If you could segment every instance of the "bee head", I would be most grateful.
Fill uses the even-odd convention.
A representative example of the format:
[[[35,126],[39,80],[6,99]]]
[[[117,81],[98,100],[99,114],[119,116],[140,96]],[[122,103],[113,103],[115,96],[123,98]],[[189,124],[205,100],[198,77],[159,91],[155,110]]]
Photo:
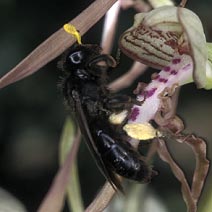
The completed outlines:
[[[84,69],[88,67],[90,62],[96,57],[99,55],[100,55],[101,49],[99,46],[95,45],[83,45],[75,44],[69,49],[65,52],[62,58],[62,62],[63,66],[62,67],[64,71],[69,72],[70,72],[77,69]]]
[[[102,48],[97,45],[90,44],[82,45],[77,44],[73,46],[63,55],[63,56],[62,60],[59,65],[66,73],[71,74],[78,75],[79,72],[80,77],[83,72],[86,75],[97,77],[100,77],[106,71],[107,71],[108,67],[114,67],[116,64],[115,60],[109,55],[103,54],[101,54]]]

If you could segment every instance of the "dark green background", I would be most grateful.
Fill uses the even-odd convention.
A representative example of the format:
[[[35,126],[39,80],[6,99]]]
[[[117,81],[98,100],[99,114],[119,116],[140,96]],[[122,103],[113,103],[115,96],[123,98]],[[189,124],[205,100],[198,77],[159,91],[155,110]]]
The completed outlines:
[[[59,79],[60,73],[56,66],[58,58],[44,67],[37,73],[23,80],[5,88],[0,91],[0,186],[9,191],[22,201],[29,211],[35,211],[47,191],[56,172],[58,167],[58,143],[60,136],[63,123],[67,114],[64,109],[63,98],[57,87]],[[25,0],[0,0],[0,24],[1,28],[0,39],[0,74],[1,76],[13,67],[38,45],[65,23],[75,17],[81,11],[89,5],[92,1],[83,0],[77,1],[54,0],[50,1],[44,0],[29,1]],[[204,137],[208,143],[208,151],[211,159],[212,153],[212,91],[197,90],[194,85],[185,85],[181,92],[179,103],[178,112],[185,121],[188,132],[193,132],[198,135]],[[158,194],[165,205],[167,205],[170,212],[185,211],[185,207],[180,194],[180,185],[175,179],[168,166],[157,158],[154,165],[156,169],[160,171],[160,175],[149,186]],[[104,180],[98,171],[84,144],[83,143],[80,149],[79,159],[81,182],[84,199],[86,205],[92,200],[95,194]],[[190,0],[187,6],[199,15],[203,23],[208,41],[212,41],[212,30],[211,13],[212,5],[211,1],[204,1]],[[173,147],[175,155],[186,170],[189,178],[193,169],[194,159],[190,151],[184,146],[177,144]],[[130,9],[121,13],[117,29],[116,42],[120,34],[133,23],[134,10]],[[96,24],[83,38],[83,43],[99,43],[101,38],[102,20]],[[120,61],[120,65],[117,70],[115,75],[118,76],[130,66],[131,61],[123,56]],[[211,187],[211,174],[208,178],[206,189]],[[141,78],[137,81],[146,81],[149,77],[145,75],[145,79]],[[117,48],[116,44],[112,53],[115,56]],[[137,86],[134,84],[131,89],[125,92],[128,92]]]

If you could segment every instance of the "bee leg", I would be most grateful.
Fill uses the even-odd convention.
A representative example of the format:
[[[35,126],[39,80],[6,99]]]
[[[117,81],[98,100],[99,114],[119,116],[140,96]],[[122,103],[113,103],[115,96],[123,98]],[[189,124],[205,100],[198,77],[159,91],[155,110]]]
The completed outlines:
[[[126,95],[113,95],[104,99],[103,102],[104,108],[108,109],[110,112],[109,117],[109,121],[112,125],[113,124],[117,131],[121,132],[123,131],[122,127],[127,123],[130,113],[131,109],[134,104],[134,99]]]
[[[72,110],[73,112],[75,107],[75,102],[73,98],[73,88],[70,84],[69,82],[68,84],[69,78],[68,78],[64,80],[63,81],[61,84],[63,94],[65,98],[66,103],[69,105]]]
[[[130,110],[135,103],[136,101],[137,100],[130,97],[131,96],[123,95],[114,95],[104,99],[105,107],[108,108],[114,112],[119,112],[123,110],[127,110],[130,111]]]

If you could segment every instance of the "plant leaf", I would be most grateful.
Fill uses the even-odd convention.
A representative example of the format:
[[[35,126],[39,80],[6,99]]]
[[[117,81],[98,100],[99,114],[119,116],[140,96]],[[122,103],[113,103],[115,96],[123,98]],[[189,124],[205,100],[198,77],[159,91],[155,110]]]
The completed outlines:
[[[203,199],[204,198],[202,202],[202,204],[200,204],[200,209],[199,211],[203,212],[207,212],[212,211],[212,187],[210,186],[208,186],[206,191],[203,195]],[[210,185],[210,182],[208,182],[208,185]]]
[[[7,191],[0,187],[0,211],[3,212],[27,212],[27,211],[23,204],[15,197]]]
[[[69,207],[71,208],[71,211],[76,212],[80,212],[84,211],[83,207],[83,203],[81,194],[79,181],[77,164],[76,161],[74,161],[72,167],[70,175],[70,179],[67,188],[67,195]],[[67,118],[67,119],[64,126],[60,142],[60,151],[59,149],[60,162],[61,166],[63,164],[73,144],[75,133],[75,128],[72,121],[71,122],[70,118]]]
[[[109,203],[112,199],[115,194],[116,193],[114,189],[109,182],[106,182],[102,189],[100,191],[97,195],[96,197],[86,209],[85,212],[98,212],[102,211],[107,207]]]
[[[212,89],[212,43],[207,43],[208,56],[208,60],[206,66],[206,82],[205,89]]]
[[[74,159],[75,160],[80,141],[80,133],[78,130],[78,132],[72,143],[71,149],[70,150],[68,154],[62,167],[61,167],[56,175],[50,188],[39,208],[37,212],[45,212],[49,211],[54,212],[62,211],[62,210],[64,203],[66,191],[70,178],[71,178],[70,173],[72,169],[73,163]]]

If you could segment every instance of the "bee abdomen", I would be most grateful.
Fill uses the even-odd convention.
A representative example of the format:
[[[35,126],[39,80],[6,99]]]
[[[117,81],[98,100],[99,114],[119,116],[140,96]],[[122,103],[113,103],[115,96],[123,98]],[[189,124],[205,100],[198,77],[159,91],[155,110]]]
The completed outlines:
[[[132,148],[126,141],[119,141],[112,139],[109,135],[99,131],[99,133],[98,134],[102,141],[103,142],[99,142],[98,148],[102,157],[102,158],[108,166],[110,166],[112,170],[121,176],[122,176],[131,180],[135,180],[139,182],[144,183],[148,182],[151,180],[152,172],[151,168],[147,166],[145,162],[140,159],[140,155],[135,151]]]

